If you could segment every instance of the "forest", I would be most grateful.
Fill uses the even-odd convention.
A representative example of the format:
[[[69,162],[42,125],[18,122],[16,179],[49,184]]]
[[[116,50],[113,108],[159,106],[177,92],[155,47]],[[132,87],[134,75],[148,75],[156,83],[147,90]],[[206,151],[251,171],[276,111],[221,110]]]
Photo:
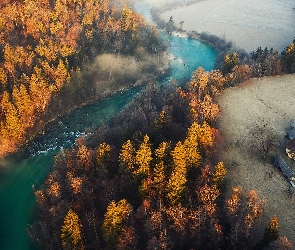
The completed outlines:
[[[266,202],[255,190],[244,192],[240,185],[228,190],[225,164],[218,158],[218,152],[223,148],[223,139],[217,128],[216,119],[221,115],[216,100],[223,89],[233,84],[233,80],[242,79],[235,76],[236,70],[224,77],[218,69],[208,73],[199,67],[193,74],[191,80],[181,87],[176,84],[163,87],[154,82],[148,85],[123,112],[119,113],[109,124],[98,128],[93,137],[85,139],[80,138],[72,149],[65,150],[56,156],[54,168],[40,189],[36,190],[38,220],[28,228],[30,237],[44,249],[203,249],[292,249],[292,245],[286,237],[280,235],[278,218],[274,215],[266,226],[262,227],[260,221],[264,213]]]
[[[147,25],[143,18],[122,2],[114,0],[105,0],[101,1],[91,0],[39,0],[9,1],[0,4],[0,108],[0,156],[4,155],[15,150],[43,128],[45,123],[59,115],[90,100],[96,100],[124,88],[132,86],[138,81],[146,79],[148,74],[156,75],[160,73],[161,64],[157,58],[164,49],[160,42],[156,29]],[[128,64],[134,68],[133,73],[125,74],[124,70],[119,70],[120,66]],[[105,67],[100,64],[103,59],[114,67]],[[141,75],[143,79],[139,79]]]
[[[123,3],[115,0],[107,0],[101,1],[69,0],[7,1],[1,5],[0,14],[0,107],[0,156],[15,151],[42,129],[47,122],[72,109],[111,94],[119,90],[145,82],[165,71],[165,63],[159,55],[165,51],[165,46],[162,44],[156,29],[146,24],[143,18]],[[280,55],[276,50],[259,48],[249,55],[243,51],[233,51],[230,43],[212,35],[203,33],[191,35],[211,44],[220,51],[215,66],[224,74],[231,74],[238,79],[231,79],[232,83],[239,82],[248,78],[294,72],[295,47],[293,42]],[[165,22],[159,19],[159,13],[153,9],[152,14],[159,27],[165,28]],[[124,69],[127,64],[130,70]]]
[[[240,185],[228,190],[226,171],[227,167],[219,158],[218,152],[223,148],[223,139],[218,129],[217,119],[222,114],[216,101],[222,90],[251,78],[295,72],[295,40],[281,54],[274,49],[260,48],[248,55],[242,51],[233,51],[230,45],[213,36],[201,34],[202,40],[207,40],[211,45],[220,44],[220,52],[215,71],[207,72],[200,68],[195,70],[189,81],[181,86],[176,82],[164,87],[153,81],[121,112],[108,123],[97,128],[91,137],[78,139],[72,148],[63,150],[56,156],[53,169],[41,186],[35,190],[37,220],[28,227],[28,233],[33,242],[43,249],[292,249],[292,243],[280,233],[278,218],[274,214],[267,225],[262,226],[259,222],[264,214],[266,202],[255,190],[245,192]],[[135,84],[140,74],[152,72],[155,76],[161,71],[154,59],[165,50],[155,28],[147,25],[142,17],[120,1],[108,0],[38,0],[10,1],[0,4],[0,82],[0,155],[12,152],[22,145],[48,121],[72,108],[74,104],[82,105],[87,99],[95,100],[97,91],[109,93]],[[136,74],[124,75],[116,69],[123,65],[137,63],[134,67]],[[118,67],[108,67],[113,62],[118,63]]]

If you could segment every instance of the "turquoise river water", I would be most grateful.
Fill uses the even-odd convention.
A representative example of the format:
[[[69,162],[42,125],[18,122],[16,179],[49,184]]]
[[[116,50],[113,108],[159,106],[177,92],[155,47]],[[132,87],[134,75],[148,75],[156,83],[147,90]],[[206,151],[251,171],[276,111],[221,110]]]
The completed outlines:
[[[63,117],[47,125],[42,134],[38,136],[21,151],[5,158],[0,159],[0,250],[21,250],[38,249],[36,246],[32,245],[27,235],[26,230],[28,226],[34,219],[35,202],[34,189],[40,185],[52,168],[54,157],[60,150],[71,146],[79,136],[84,135],[96,127],[103,123],[107,123],[109,119],[121,111],[141,88],[128,90],[79,109],[75,110]],[[163,84],[169,84],[169,80],[174,79],[178,81],[182,81],[191,77],[192,72],[200,66],[208,71],[213,69],[214,63],[217,53],[213,48],[198,41],[191,39],[162,34],[163,40],[167,43],[169,52],[172,54],[174,59],[171,62],[171,71],[167,75],[158,81]],[[135,8],[150,20],[148,6],[143,5],[139,5]]]

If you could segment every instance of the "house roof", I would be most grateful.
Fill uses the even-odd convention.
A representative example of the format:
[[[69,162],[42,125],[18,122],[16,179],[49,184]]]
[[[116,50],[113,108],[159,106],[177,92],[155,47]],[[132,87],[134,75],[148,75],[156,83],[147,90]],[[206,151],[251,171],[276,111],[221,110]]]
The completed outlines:
[[[295,152],[295,138],[290,140],[286,143],[286,149],[290,150],[291,153]]]
[[[295,173],[294,172],[284,160],[279,156],[277,156],[274,160],[274,165],[281,170],[284,175],[289,179],[294,176]]]

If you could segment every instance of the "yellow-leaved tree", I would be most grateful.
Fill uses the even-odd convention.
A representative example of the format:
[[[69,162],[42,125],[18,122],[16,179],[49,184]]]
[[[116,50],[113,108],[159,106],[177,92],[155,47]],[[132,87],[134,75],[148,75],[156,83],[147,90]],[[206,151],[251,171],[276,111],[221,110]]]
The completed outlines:
[[[186,158],[187,163],[191,166],[198,166],[200,162],[201,158],[199,151],[200,132],[200,126],[195,122],[189,127],[188,131],[187,136],[184,142],[184,143]]]
[[[135,149],[132,144],[130,140],[129,140],[123,144],[120,152],[119,159],[122,165],[124,165],[130,172],[134,171],[135,165]]]
[[[176,205],[180,202],[182,193],[183,193],[187,179],[186,180],[187,166],[187,154],[185,146],[180,142],[178,142],[172,152],[172,155],[174,164],[174,168],[169,179],[167,186],[168,191],[167,196],[168,200],[171,205]]]
[[[132,206],[128,203],[126,199],[123,199],[118,202],[113,201],[108,205],[107,210],[104,216],[104,220],[102,230],[103,228],[103,236],[110,249],[111,249],[115,246],[117,241],[125,222],[127,221],[131,214],[132,210]]]
[[[82,241],[82,230],[81,223],[77,214],[71,209],[70,209],[64,219],[63,225],[61,229],[62,233],[61,234],[62,248],[68,250],[80,250],[84,249],[84,247]]]
[[[215,167],[213,179],[212,178],[213,182],[217,185],[220,185],[225,177],[226,173],[226,169],[223,162],[219,162]]]
[[[136,153],[135,160],[137,167],[137,168],[133,173],[137,175],[139,174],[143,174],[148,175],[150,170],[150,163],[152,160],[152,153],[150,145],[149,138],[146,134],[142,143]]]
[[[156,159],[158,161],[155,165],[154,169],[153,170],[153,184],[156,190],[156,192],[160,197],[160,202],[163,194],[166,188],[167,182],[166,184],[166,179],[165,172],[166,168],[164,159],[167,155],[167,152],[169,148],[169,143],[163,141],[155,151]]]
[[[22,123],[21,122],[18,116],[18,113],[16,108],[14,104],[10,101],[10,96],[7,91],[5,91],[2,97],[2,99],[0,104],[2,114],[4,114],[4,121],[3,125],[6,131],[7,135],[11,137],[15,140],[21,140],[23,137],[24,132]]]
[[[104,142],[105,143],[101,143],[98,148],[96,154],[96,160],[98,164],[98,166],[102,166],[108,163],[110,159],[110,155],[111,149],[110,145]]]
[[[203,153],[209,154],[212,147],[213,147],[214,143],[214,134],[212,129],[206,121],[201,125],[200,126],[197,122],[193,122],[193,123],[188,130],[188,134],[186,139],[184,143],[185,144],[189,145],[189,150],[194,150],[195,154],[189,157],[193,160],[195,161],[191,163],[197,164],[200,159],[200,154],[198,157],[197,154],[196,148],[201,149],[205,152]]]
[[[14,102],[17,108],[18,114],[20,118],[20,120],[26,129],[26,127],[32,127],[34,123],[34,106],[30,96],[24,84],[21,84],[19,88],[15,86],[13,88],[13,92],[12,94]]]

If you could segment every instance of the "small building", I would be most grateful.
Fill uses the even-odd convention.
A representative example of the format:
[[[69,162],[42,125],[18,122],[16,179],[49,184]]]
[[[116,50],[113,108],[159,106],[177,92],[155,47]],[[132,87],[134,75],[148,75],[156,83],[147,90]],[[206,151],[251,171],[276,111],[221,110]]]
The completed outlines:
[[[295,187],[295,183],[294,185],[295,179],[295,174],[294,172],[286,162],[279,156],[276,156],[274,160],[274,164],[277,168],[281,170],[281,171],[285,176],[292,186],[293,187]]]

